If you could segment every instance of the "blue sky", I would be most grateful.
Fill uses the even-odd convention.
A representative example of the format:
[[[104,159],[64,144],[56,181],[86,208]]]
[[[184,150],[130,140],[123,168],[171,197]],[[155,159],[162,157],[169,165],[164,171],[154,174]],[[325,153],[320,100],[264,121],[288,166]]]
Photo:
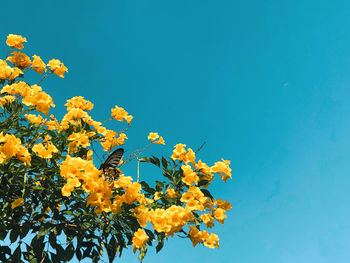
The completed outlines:
[[[62,115],[65,109],[62,105],[71,97],[81,95],[95,103],[93,115],[96,119],[105,119],[114,105],[125,107],[135,117],[125,149],[131,151],[145,144],[149,131],[158,131],[166,139],[167,147],[155,147],[144,154],[171,154],[173,144],[181,142],[196,149],[205,140],[206,144],[199,157],[210,164],[222,158],[232,160],[233,178],[225,184],[219,181],[212,186],[215,196],[228,200],[234,205],[225,224],[214,229],[220,237],[220,249],[212,250],[200,247],[193,248],[189,240],[171,239],[159,254],[149,253],[143,262],[245,262],[249,263],[272,262],[350,262],[350,122],[350,3],[346,1],[274,1],[208,1],[204,0],[178,1],[68,1],[5,1],[2,6],[0,37],[3,43],[8,33],[20,34],[28,38],[25,51],[39,55],[47,61],[51,58],[60,58],[70,70],[65,79],[52,77],[41,85],[53,96],[56,106],[54,113]],[[161,178],[157,170],[142,168],[141,175],[145,180],[155,180]],[[130,249],[118,262],[139,262]],[[135,174],[135,167],[130,164],[129,173]],[[4,56],[7,49],[4,44],[0,48]]]

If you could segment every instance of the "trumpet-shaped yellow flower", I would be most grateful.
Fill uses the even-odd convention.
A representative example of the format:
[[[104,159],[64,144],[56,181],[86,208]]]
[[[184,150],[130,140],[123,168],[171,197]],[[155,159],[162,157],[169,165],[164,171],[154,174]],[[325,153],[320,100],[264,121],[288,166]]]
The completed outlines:
[[[158,133],[154,132],[150,132],[148,136],[148,139],[152,141],[150,142],[152,142],[159,138],[159,137]]]
[[[78,108],[85,111],[90,110],[92,110],[94,106],[90,101],[83,99],[85,98],[81,96],[77,96],[75,97],[74,97],[69,100],[66,101],[68,102],[64,105],[67,107],[67,111],[69,111],[74,108]]]
[[[46,65],[42,60],[40,57],[41,56],[33,55],[33,61],[31,67],[35,71],[41,75],[46,71]]]
[[[56,75],[57,75],[62,78],[64,78],[64,73],[67,72],[68,72],[68,70],[60,60],[56,59],[51,59],[47,65],[52,72]]]
[[[135,253],[137,249],[140,249],[141,247],[145,246],[145,244],[149,238],[146,234],[144,230],[141,228],[140,228],[134,233],[132,241],[133,243],[133,252]]]
[[[124,119],[128,122],[126,123],[130,123],[133,117],[127,114],[129,113],[123,108],[116,105],[114,109],[113,107],[111,110],[111,117],[116,120],[122,122]]]
[[[46,121],[43,117],[39,115],[29,114],[25,114],[25,116],[24,114],[25,118],[27,118],[31,123],[39,125],[45,122]]]
[[[10,103],[14,102],[15,98],[16,97],[11,95],[7,95],[5,96],[0,98],[0,103],[3,105],[7,104],[5,103]]]
[[[214,173],[218,173],[221,177],[224,182],[229,178],[231,178],[231,175],[232,171],[230,167],[229,168],[230,162],[229,160],[223,160],[222,158],[222,161],[219,161],[214,164],[215,165],[211,167],[211,169]]]
[[[185,157],[186,153],[186,148],[185,150],[186,144],[183,144],[179,143],[174,146],[175,148],[173,151],[173,153],[171,157],[174,161],[175,160],[183,161]]]
[[[29,57],[24,53],[17,51],[12,52],[12,54],[13,56],[7,58],[7,60],[11,62],[14,65],[19,68],[26,68],[31,65],[32,62],[31,61]]]
[[[43,143],[39,143],[33,146],[32,150],[36,153],[39,157],[47,159],[51,159],[53,153],[57,153],[59,152],[57,148],[52,144],[53,143],[49,141],[45,143],[45,147]]]
[[[21,36],[22,35],[9,34],[7,37],[6,44],[11,47],[13,47],[17,49],[23,49],[23,42],[27,42],[27,40],[26,38]]]

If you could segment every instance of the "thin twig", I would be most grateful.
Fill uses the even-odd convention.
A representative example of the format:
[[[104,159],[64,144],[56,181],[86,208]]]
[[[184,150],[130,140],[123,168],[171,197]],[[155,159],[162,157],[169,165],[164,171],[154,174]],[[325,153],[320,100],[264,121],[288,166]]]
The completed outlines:
[[[49,71],[41,78],[41,80],[36,84],[38,85],[51,73],[53,72]]]
[[[134,151],[127,157],[123,163],[123,165],[126,163],[131,161],[131,160],[135,159],[136,153],[144,150],[151,146],[154,143],[150,143],[150,144],[140,149],[138,149]],[[137,156],[140,154],[141,154],[140,152]]]
[[[206,143],[205,140],[200,147],[194,152],[197,153],[203,148]]]
[[[140,162],[138,157],[136,157],[137,161],[137,182],[139,182],[139,164]]]

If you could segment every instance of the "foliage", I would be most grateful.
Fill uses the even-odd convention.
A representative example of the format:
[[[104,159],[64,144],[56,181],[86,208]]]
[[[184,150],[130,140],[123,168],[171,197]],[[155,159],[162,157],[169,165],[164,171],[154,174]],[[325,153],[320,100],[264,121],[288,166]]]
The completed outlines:
[[[127,137],[125,133],[130,126],[133,117],[122,107],[115,106],[111,111],[111,117],[103,123],[94,120],[90,115],[94,105],[82,97],[75,97],[67,101],[67,112],[59,122],[52,114],[47,118],[51,107],[55,107],[53,100],[39,85],[48,76],[54,74],[63,78],[68,69],[58,59],[51,59],[47,65],[35,54],[32,59],[24,53],[17,51],[10,52],[14,49],[23,49],[23,43],[27,40],[21,36],[10,34],[6,42],[10,49],[5,59],[0,61],[0,108],[0,201],[0,260],[10,262],[68,262],[75,256],[79,261],[85,258],[91,258],[93,262],[97,262],[103,254],[107,253],[110,263],[131,244],[134,252],[139,251],[139,260],[143,259],[149,246],[155,245],[157,252],[161,250],[166,239],[177,233],[190,239],[195,247],[199,242],[210,248],[219,247],[218,236],[205,230],[199,231],[204,226],[211,228],[214,224],[214,220],[223,224],[226,217],[225,212],[232,207],[229,203],[213,197],[207,188],[217,173],[224,181],[231,177],[230,161],[220,160],[210,167],[200,160],[196,161],[196,152],[182,144],[176,144],[171,158],[139,157],[143,150],[153,144],[165,144],[165,140],[156,133],[150,133],[148,137],[150,143],[142,149],[136,150],[122,161],[119,167],[133,160],[154,165],[161,170],[165,180],[153,183],[154,187],[144,181],[139,182],[139,174],[136,182],[118,168],[118,179],[110,183],[105,179],[106,174],[94,166],[93,158],[97,155],[93,146],[100,144],[106,152],[110,153],[114,148],[124,144]],[[127,123],[127,127],[118,132],[105,128],[105,123],[112,120]],[[36,84],[30,84],[23,80],[25,73],[32,70],[43,76]]]

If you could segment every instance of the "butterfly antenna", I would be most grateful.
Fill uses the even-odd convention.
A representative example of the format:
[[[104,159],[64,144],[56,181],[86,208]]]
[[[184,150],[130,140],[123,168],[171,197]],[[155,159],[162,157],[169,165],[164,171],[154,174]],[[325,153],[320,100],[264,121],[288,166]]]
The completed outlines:
[[[93,144],[94,143],[91,143],[91,147],[95,155],[96,155],[100,162],[102,162],[102,161],[94,149]]]

